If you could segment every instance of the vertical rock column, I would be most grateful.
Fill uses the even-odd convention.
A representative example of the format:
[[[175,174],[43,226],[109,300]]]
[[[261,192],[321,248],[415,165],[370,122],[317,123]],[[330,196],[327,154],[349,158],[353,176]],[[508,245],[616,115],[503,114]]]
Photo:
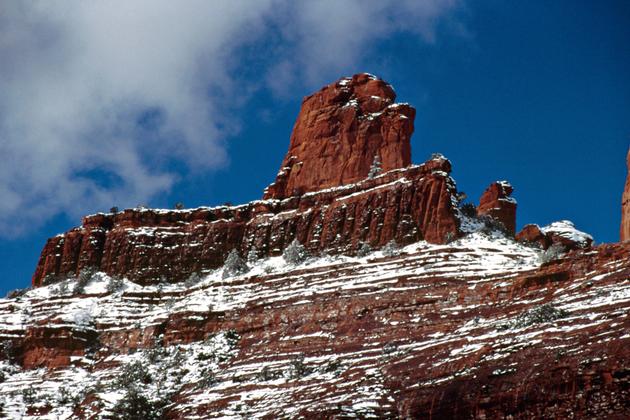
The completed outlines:
[[[509,233],[514,234],[516,223],[516,209],[517,205],[515,200],[510,196],[513,191],[513,187],[507,181],[498,181],[491,184],[481,196],[479,205],[476,212],[480,215],[487,215],[497,220],[503,224]]]
[[[264,192],[264,199],[275,198],[280,199],[313,191],[354,183],[367,177],[376,155],[380,161],[382,171],[406,167],[411,163],[410,139],[416,110],[407,104],[395,104],[396,93],[390,85],[374,76],[364,73],[341,79],[304,99],[291,136],[289,149],[282,163],[275,181]]]
[[[627,161],[628,173],[626,181],[625,188],[622,199],[622,214],[620,234],[620,241],[626,241],[630,240],[630,148],[627,155]]]

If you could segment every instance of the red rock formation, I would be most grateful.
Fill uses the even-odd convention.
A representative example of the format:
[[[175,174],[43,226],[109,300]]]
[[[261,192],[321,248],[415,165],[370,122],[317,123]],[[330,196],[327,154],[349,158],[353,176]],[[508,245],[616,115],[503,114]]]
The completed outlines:
[[[513,191],[513,187],[506,181],[498,181],[491,184],[482,195],[477,210],[478,215],[487,215],[501,222],[511,234],[515,234],[516,218],[516,209],[517,205],[515,200],[510,196]]]
[[[547,249],[551,244],[551,239],[542,231],[538,225],[534,224],[529,224],[524,226],[522,230],[517,234],[516,233],[515,239],[519,242],[525,243],[536,244],[542,249]]]
[[[35,385],[38,398],[62,386],[83,399],[79,409],[89,408],[86,418],[106,417],[121,369],[118,364],[150,359],[138,356],[151,349],[158,350],[151,373],[157,376],[165,356],[177,352],[189,371],[203,371],[216,348],[203,346],[215,333],[235,330],[240,337],[235,355],[223,358],[210,383],[203,384],[184,378],[181,384],[168,383],[173,394],[167,418],[214,418],[255,413],[266,418],[517,418],[627,418],[630,414],[630,338],[628,334],[630,243],[602,245],[589,250],[578,250],[542,267],[531,261],[534,251],[526,247],[516,249],[502,241],[481,243],[475,241],[447,246],[426,246],[402,256],[313,265],[297,270],[239,277],[228,282],[215,281],[162,293],[151,287],[117,295],[40,297],[36,289],[20,299],[0,300],[0,344],[11,339],[26,357],[6,372],[0,387],[7,411],[21,405],[23,390]],[[94,333],[84,341],[98,340],[98,351],[87,358],[77,327],[56,325],[52,320],[67,317],[69,309],[94,307]],[[290,372],[300,362],[303,368],[299,376]],[[192,352],[186,345],[195,345],[202,351]],[[30,411],[42,406],[39,398]],[[28,317],[15,316],[29,309]],[[55,409],[63,403],[53,400]],[[296,354],[305,358],[296,363]]]
[[[304,99],[290,141],[289,149],[274,183],[265,190],[264,198],[282,198],[331,187],[354,183],[367,177],[375,156],[379,157],[384,171],[408,166],[411,161],[410,138],[412,134],[415,110],[407,104],[395,104],[395,92],[389,84],[368,74],[358,74],[350,78],[344,78],[323,88],[318,92]]]
[[[576,229],[572,221],[562,220],[550,224],[542,228],[534,224],[528,224],[514,237],[518,242],[530,244],[536,244],[542,249],[546,250],[551,246],[556,244],[560,246],[565,250],[570,250],[583,249],[591,247],[594,239],[588,234]]]
[[[621,224],[620,241],[626,241],[630,240],[630,148],[627,157],[627,161],[628,173],[624,191],[622,199],[622,217]]]
[[[228,253],[235,248],[245,255],[254,248],[261,257],[279,254],[295,237],[312,252],[353,253],[363,242],[379,247],[394,239],[400,245],[423,239],[435,243],[441,243],[458,236],[458,221],[452,198],[457,191],[449,174],[452,165],[445,158],[436,158],[422,165],[388,172],[373,179],[366,179],[354,185],[307,194],[282,201],[275,200],[259,201],[235,207],[203,208],[191,210],[162,210],[130,209],[114,214],[101,214],[85,217],[81,227],[49,239],[43,250],[32,280],[33,286],[40,286],[68,275],[77,275],[81,269],[91,267],[112,275],[125,276],[143,283],[154,282],[163,277],[170,281],[182,280],[192,273],[221,266]]]

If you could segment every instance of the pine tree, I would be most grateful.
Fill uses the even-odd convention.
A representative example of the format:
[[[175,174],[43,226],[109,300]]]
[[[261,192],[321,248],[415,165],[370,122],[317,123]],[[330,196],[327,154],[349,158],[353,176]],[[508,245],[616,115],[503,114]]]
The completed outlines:
[[[379,154],[375,154],[373,161],[373,162],[368,173],[368,179],[372,179],[382,172],[381,163],[380,159],[378,155]]]
[[[249,268],[245,261],[243,260],[236,249],[233,249],[228,255],[225,261],[223,273],[223,279],[230,277],[239,275],[249,271]]]
[[[307,251],[303,245],[295,238],[291,243],[283,252],[283,258],[288,264],[293,265],[297,265],[305,261],[309,256]]]

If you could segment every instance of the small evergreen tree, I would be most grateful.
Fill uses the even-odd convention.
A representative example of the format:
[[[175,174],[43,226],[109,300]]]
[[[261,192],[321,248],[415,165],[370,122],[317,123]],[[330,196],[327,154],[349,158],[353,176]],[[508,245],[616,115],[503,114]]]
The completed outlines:
[[[468,217],[471,218],[476,218],[477,216],[477,210],[475,205],[471,203],[465,203],[460,206],[460,210],[463,215]]]
[[[110,293],[114,293],[119,291],[123,288],[124,284],[123,280],[119,277],[115,276],[110,277],[110,278],[106,287],[107,292]]]
[[[259,254],[257,249],[253,247],[252,248],[248,253],[247,256],[247,263],[252,265],[256,263],[256,262],[259,258]]]
[[[282,255],[284,260],[291,265],[297,265],[305,261],[309,256],[308,252],[302,244],[296,238],[292,241],[288,247],[284,250]]]
[[[180,210],[182,210],[184,208],[184,204],[181,202],[177,202],[175,205],[175,209]]]
[[[157,407],[154,403],[151,402],[137,390],[134,388],[130,388],[122,399],[113,407],[112,412],[116,418],[128,420],[157,420],[163,417],[161,407]]]
[[[91,267],[87,267],[82,270],[79,274],[76,285],[73,290],[73,294],[81,294],[85,293],[85,288],[91,280],[95,274],[95,270]]]
[[[560,259],[566,252],[566,247],[559,243],[556,243],[552,245],[541,255],[540,260],[542,264],[548,263],[554,260]]]
[[[367,243],[363,242],[360,242],[358,250],[356,255],[359,257],[364,257],[368,255],[373,252],[373,248]]]
[[[189,277],[185,280],[184,284],[186,288],[190,288],[194,286],[200,282],[201,278],[199,274],[195,272],[196,273],[191,273]]]
[[[378,155],[379,154],[375,154],[373,161],[373,162],[368,173],[368,179],[372,179],[382,172],[381,163],[380,159]]]
[[[222,277],[225,279],[226,278],[239,275],[249,271],[249,268],[246,263],[241,257],[236,249],[233,249],[228,255],[225,261]]]
[[[390,257],[396,256],[400,254],[400,251],[398,246],[396,242],[392,238],[382,249],[383,256]]]

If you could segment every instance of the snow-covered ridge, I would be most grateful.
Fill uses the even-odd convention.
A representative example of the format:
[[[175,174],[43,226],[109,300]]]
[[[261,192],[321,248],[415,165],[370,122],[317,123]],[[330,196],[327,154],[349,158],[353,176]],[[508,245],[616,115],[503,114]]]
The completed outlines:
[[[204,407],[217,418],[295,417],[303,410],[335,410],[340,401],[348,417],[388,417],[396,413],[396,394],[385,385],[397,369],[408,365],[415,382],[405,385],[411,390],[433,389],[460,378],[472,378],[484,371],[486,364],[492,377],[519,375],[526,368],[513,357],[536,346],[587,359],[580,337],[595,328],[606,335],[589,334],[592,346],[612,340],[629,340],[625,329],[630,301],[630,261],[614,260],[594,272],[581,274],[550,293],[540,289],[524,293],[520,288],[523,281],[538,276],[540,250],[520,245],[497,234],[475,233],[444,246],[421,242],[396,250],[379,250],[360,258],[344,256],[312,258],[297,266],[288,264],[280,256],[251,262],[249,272],[225,279],[221,270],[212,271],[193,282],[142,287],[125,279],[114,292],[107,291],[111,279],[99,272],[85,287],[84,295],[72,295],[76,280],[31,290],[17,299],[0,299],[0,339],[24,339],[29,328],[46,326],[51,331],[96,331],[106,352],[73,357],[70,365],[53,371],[46,369],[25,370],[6,360],[0,364],[7,380],[0,384],[0,396],[10,417],[61,419],[72,414],[73,399],[81,400],[90,392],[101,402],[103,414],[111,411],[126,394],[118,378],[139,365],[154,379],[140,392],[154,403],[166,399],[165,387],[179,393],[179,403],[168,406],[185,418],[200,418],[195,413]],[[532,323],[534,312],[542,304],[548,305],[550,322]],[[46,414],[27,415],[27,407],[47,405],[52,407]],[[119,339],[149,335],[135,344]],[[151,336],[152,331],[169,325],[161,336]],[[64,403],[58,396],[61,386],[69,396]],[[344,332],[349,321],[353,324],[351,336]],[[153,339],[171,344],[150,346]],[[192,334],[192,341],[180,341],[184,334]],[[226,405],[215,405],[226,398],[232,401]],[[227,337],[238,337],[237,341],[226,342]]]
[[[541,228],[541,231],[547,234],[553,234],[579,244],[585,247],[593,241],[593,237],[590,235],[575,228],[574,223],[568,220],[561,220],[563,221],[558,221]]]

